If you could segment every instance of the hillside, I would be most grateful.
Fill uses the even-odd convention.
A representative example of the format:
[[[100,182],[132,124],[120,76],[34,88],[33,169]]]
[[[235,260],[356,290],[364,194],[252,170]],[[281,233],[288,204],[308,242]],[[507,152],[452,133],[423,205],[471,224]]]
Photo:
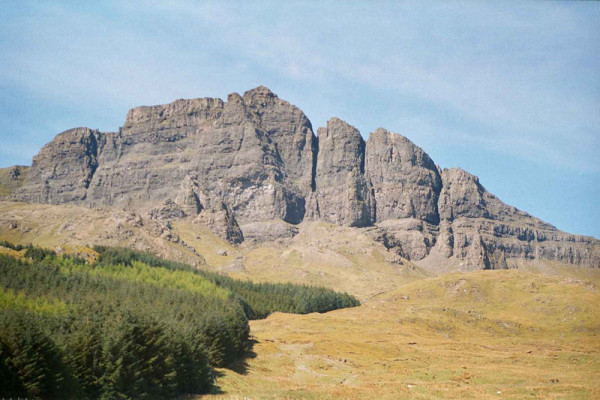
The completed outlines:
[[[258,343],[254,345],[255,358],[250,358],[244,372],[225,371],[217,381],[222,394],[209,397],[214,399],[273,398],[306,399],[338,398],[355,399],[496,399],[500,398],[523,399],[541,398],[564,399],[591,399],[600,397],[600,296],[597,288],[600,283],[598,271],[588,270],[583,280],[562,276],[542,277],[538,274],[509,270],[457,273],[417,281],[376,297],[357,308],[337,311],[321,315],[296,316],[277,313],[264,320],[251,322],[251,331]]]
[[[84,259],[67,255],[57,256],[54,251],[32,246],[21,246],[0,242],[0,395],[4,397],[23,397],[57,399],[104,398],[129,398],[170,399],[180,394],[205,393],[213,388],[214,380],[213,367],[229,367],[251,351],[253,342],[249,335],[248,320],[265,317],[273,312],[303,313],[322,312],[359,305],[358,301],[350,295],[337,293],[329,289],[288,284],[258,284],[234,279],[124,248],[96,247],[92,250],[96,260],[91,264]]]
[[[90,209],[80,206],[1,203],[0,223],[4,226],[16,222],[13,228],[3,231],[0,240],[9,240],[25,244],[31,242],[57,249],[66,255],[76,255],[96,259],[91,244],[120,244],[154,251],[166,256],[189,261],[204,269],[258,282],[290,282],[316,284],[355,294],[364,305],[353,309],[301,316],[276,313],[263,320],[250,322],[250,333],[255,341],[252,356],[230,369],[218,370],[216,398],[396,398],[400,395],[419,398],[498,398],[498,392],[509,398],[595,398],[599,395],[600,351],[596,338],[600,332],[600,313],[597,287],[600,283],[600,270],[541,260],[521,260],[517,270],[479,271],[434,276],[440,271],[424,269],[393,253],[363,230],[320,222],[306,222],[299,225],[294,236],[266,242],[246,242],[234,246],[205,228],[200,229],[188,218],[175,221],[166,235],[158,234],[129,213],[109,207]]]
[[[600,398],[600,295],[600,240],[565,232],[505,203],[486,190],[477,177],[459,168],[443,169],[407,137],[378,128],[365,139],[355,127],[335,117],[315,132],[307,115],[263,86],[226,98],[181,99],[165,105],[136,107],[128,112],[124,125],[113,133],[78,127],[59,134],[35,156],[31,165],[0,169],[0,242],[9,241],[0,246],[0,349],[9,367],[0,371],[0,379],[12,388],[10,394],[40,396],[40,387],[57,391],[49,397],[83,397],[167,398],[186,393],[208,393],[215,398],[541,398]],[[31,339],[40,343],[39,380],[27,378],[27,369],[17,360],[39,359],[21,355],[22,344]],[[139,343],[130,341],[136,331],[147,336]],[[47,367],[52,360],[63,363],[55,372]]]
[[[94,209],[71,205],[49,205],[0,202],[0,227],[10,227],[0,230],[0,239],[23,245],[31,243],[35,245],[54,249],[58,252],[86,257],[92,245],[124,246],[153,253],[164,258],[187,263],[240,278],[256,281],[289,282],[304,284],[314,284],[350,292],[363,299],[429,274],[425,271],[386,249],[384,245],[355,229],[318,222],[308,222],[299,226],[295,237],[259,243],[248,242],[234,246],[213,233],[209,229],[195,224],[188,219],[175,221],[168,230],[157,230],[154,223],[143,220],[137,214],[110,207]]]

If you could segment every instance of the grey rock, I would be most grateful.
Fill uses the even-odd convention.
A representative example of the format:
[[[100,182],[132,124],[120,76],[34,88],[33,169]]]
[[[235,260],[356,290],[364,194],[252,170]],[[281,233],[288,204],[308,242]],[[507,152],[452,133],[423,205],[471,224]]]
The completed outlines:
[[[203,197],[203,211],[192,221],[197,224],[199,223],[208,227],[219,236],[230,243],[237,244],[244,241],[244,235],[238,224],[234,214],[225,203],[217,199],[215,200]]]
[[[97,139],[101,132],[85,128],[76,128],[64,132],[56,136],[53,141],[44,146],[38,154],[33,159],[32,165],[28,173],[27,180],[12,198],[20,201],[58,204],[86,200],[87,190],[98,164],[98,146]],[[17,179],[20,174],[20,170],[18,175],[13,173],[11,179]]]
[[[235,259],[226,267],[227,271],[232,272],[238,272],[245,271],[246,269],[244,265],[244,261],[243,257],[239,257]]]
[[[594,238],[569,234],[501,201],[481,185],[478,178],[460,169],[440,170],[425,152],[405,137],[380,128],[371,134],[366,143],[356,128],[334,117],[314,136],[310,122],[302,111],[262,86],[242,94],[231,93],[226,101],[212,98],[180,100],[164,105],[136,107],[128,112],[124,125],[116,132],[102,132],[85,128],[76,128],[59,134],[35,156],[31,167],[19,166],[0,170],[0,199],[57,204],[69,203],[97,207],[104,205],[117,206],[132,214],[130,225],[142,226],[167,240],[186,245],[169,228],[174,220],[185,218],[208,227],[221,237],[233,243],[287,240],[298,233],[295,225],[305,220],[321,220],[340,225],[361,227],[399,256],[425,264],[446,264],[460,269],[509,268],[520,260],[548,260],[583,266],[600,267],[600,242]],[[105,233],[114,238],[127,238],[130,232],[125,228]]]
[[[24,169],[20,166],[14,166],[9,169],[8,175],[8,179],[11,181],[16,181],[20,179],[22,175],[22,170]]]
[[[376,239],[379,235],[383,237],[383,243],[399,255],[410,260],[419,260],[427,256],[431,248],[435,243],[438,232],[438,226],[413,218],[405,218],[401,219],[390,219],[377,224],[377,229],[373,232]]]
[[[437,167],[424,151],[402,135],[392,133],[380,127],[370,135],[366,145],[366,174],[373,186],[376,200],[376,221],[381,222],[390,219],[413,218],[435,224],[439,223],[439,216],[437,210],[437,200],[442,187],[442,182]]]
[[[369,136],[366,146],[366,175],[373,186],[376,208],[375,213],[378,230],[371,233],[376,237],[381,237],[387,246],[406,258],[416,260],[426,257],[436,240],[439,220],[437,205],[439,194],[442,188],[442,181],[437,167],[427,154],[404,136],[379,128]]]
[[[313,132],[311,123],[304,113],[298,108],[285,101],[278,98],[274,93],[264,86],[260,86],[244,93],[243,100],[258,128],[267,133],[270,139],[275,145],[278,154],[285,166],[284,182],[288,186],[292,186],[302,194],[306,195],[312,191],[314,170],[314,162],[317,154],[317,142]]]
[[[443,187],[439,197],[438,209],[441,219],[451,221],[456,218],[462,217],[477,218],[488,218],[500,220],[513,220],[516,218],[531,218],[528,214],[521,211],[500,201],[497,197],[486,190],[480,183],[477,177],[459,168],[454,168],[450,169],[444,169],[442,173]]]
[[[168,222],[179,219],[184,218],[186,215],[182,207],[173,201],[168,198],[161,207],[154,208],[149,211],[149,215],[151,219],[155,220]]]
[[[201,211],[203,207],[199,199],[198,195],[199,189],[198,184],[190,176],[186,176],[182,182],[178,193],[175,199],[175,203],[179,205],[186,216],[193,216],[197,215]]]
[[[327,123],[327,128],[318,128],[318,142],[319,148],[316,172],[316,193],[312,204],[313,210],[312,219],[318,219],[340,225],[361,227],[370,225],[374,222],[375,206],[371,186],[364,175],[365,142],[357,129],[338,118],[332,118]]]
[[[260,87],[241,96],[235,93],[230,95],[227,102],[217,99],[178,100],[168,105],[136,108],[129,111],[126,121],[120,133],[107,138],[100,155],[101,164],[90,186],[89,202],[93,205],[105,204],[129,207],[144,207],[153,202],[160,202],[172,197],[172,193],[180,190],[181,182],[189,176],[196,180],[200,189],[224,201],[240,221],[247,222],[278,218],[294,223],[302,222],[304,214],[304,195],[310,192],[313,160],[313,135],[308,120],[301,111]]]
[[[28,180],[29,171],[31,168],[27,166],[16,165],[5,169],[0,169],[0,199],[23,201],[22,194],[23,196],[22,187]]]
[[[298,234],[299,230],[297,227],[284,221],[278,220],[271,221],[255,222],[246,224],[241,227],[244,233],[244,239],[250,242],[257,243],[272,242],[281,239],[289,239]]]
[[[439,197],[440,231],[433,252],[454,259],[465,269],[489,268],[493,269],[508,268],[512,260],[547,260],[578,265],[600,266],[600,244],[595,238],[568,234],[543,221],[504,203],[482,186],[477,177],[460,169],[444,169],[442,176],[444,185]]]

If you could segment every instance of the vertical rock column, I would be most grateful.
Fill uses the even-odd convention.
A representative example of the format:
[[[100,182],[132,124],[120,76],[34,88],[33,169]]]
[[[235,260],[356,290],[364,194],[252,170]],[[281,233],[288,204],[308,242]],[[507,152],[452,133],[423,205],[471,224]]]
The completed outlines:
[[[425,152],[405,137],[380,128],[371,134],[366,144],[365,174],[373,186],[376,205],[376,220],[379,230],[378,237],[386,237],[385,242],[390,244],[398,254],[417,261],[427,256],[431,247],[435,244],[438,231],[439,216],[437,208],[437,203],[442,184],[438,168]]]
[[[316,204],[315,217],[335,224],[360,227],[373,224],[374,219],[375,204],[371,194],[371,187],[364,174],[364,161],[365,143],[357,129],[338,118],[333,118],[327,122],[327,128],[318,128],[319,149],[316,170]]]
[[[439,217],[437,209],[437,200],[442,187],[441,177],[435,164],[427,154],[404,136],[380,128],[371,134],[366,145],[366,174],[375,189],[377,222],[393,219],[406,218],[413,218],[435,224],[439,223]]]

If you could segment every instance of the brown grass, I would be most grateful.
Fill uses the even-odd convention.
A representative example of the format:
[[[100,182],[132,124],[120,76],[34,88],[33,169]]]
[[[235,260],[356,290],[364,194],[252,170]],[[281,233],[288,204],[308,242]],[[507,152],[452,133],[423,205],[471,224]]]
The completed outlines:
[[[264,320],[251,322],[252,332],[257,341],[254,350],[257,356],[247,360],[247,372],[243,374],[224,369],[218,382],[221,392],[213,398],[314,398],[395,399],[402,398],[441,399],[532,398],[591,399],[600,397],[600,296],[593,282],[579,281],[568,278],[547,277],[510,270],[506,271],[486,271],[449,275],[410,283],[395,291],[376,297],[357,308],[304,316],[275,314]]]
[[[132,224],[126,211],[105,207],[97,211],[75,206],[28,205],[20,203],[0,202],[0,239],[23,244],[30,243],[88,257],[95,256],[88,246],[93,244],[122,245],[153,251],[161,256],[188,262],[206,260],[206,267],[244,279],[317,284],[352,293],[364,302],[360,307],[323,314],[299,315],[275,314],[264,320],[251,322],[251,331],[257,341],[254,350],[256,356],[233,370],[222,369],[217,382],[221,392],[210,397],[227,399],[288,398],[416,399],[507,398],[600,399],[600,271],[550,263],[521,263],[518,270],[473,272],[432,277],[406,260],[399,260],[358,230],[319,223],[302,224],[299,236],[289,240],[255,246],[247,244],[231,246],[207,230],[185,221],[174,223],[174,230],[192,249],[154,236],[146,220],[141,228]]]

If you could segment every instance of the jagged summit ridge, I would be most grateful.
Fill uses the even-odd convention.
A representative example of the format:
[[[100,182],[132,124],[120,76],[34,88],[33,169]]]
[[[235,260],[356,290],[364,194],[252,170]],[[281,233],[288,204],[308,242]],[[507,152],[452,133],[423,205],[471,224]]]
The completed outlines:
[[[403,136],[380,128],[371,133],[366,142],[356,128],[341,119],[333,118],[315,134],[308,118],[299,108],[280,98],[266,87],[260,86],[243,94],[231,93],[225,101],[216,98],[180,99],[169,104],[137,107],[128,111],[124,125],[116,132],[102,132],[86,128],[76,128],[59,134],[35,156],[31,167],[14,167],[12,173],[3,175],[1,199],[55,204],[72,203],[94,206],[109,205],[134,210],[149,219],[163,221],[166,227],[171,219],[188,218],[205,225],[228,240],[238,243],[245,239],[268,240],[295,234],[294,224],[314,220],[363,229],[399,255],[424,264],[444,264],[449,268],[465,269],[510,267],[515,259],[544,259],[600,268],[600,246],[594,238],[567,234],[546,223],[502,202],[481,185],[478,178],[458,168],[441,170],[425,151]]]

